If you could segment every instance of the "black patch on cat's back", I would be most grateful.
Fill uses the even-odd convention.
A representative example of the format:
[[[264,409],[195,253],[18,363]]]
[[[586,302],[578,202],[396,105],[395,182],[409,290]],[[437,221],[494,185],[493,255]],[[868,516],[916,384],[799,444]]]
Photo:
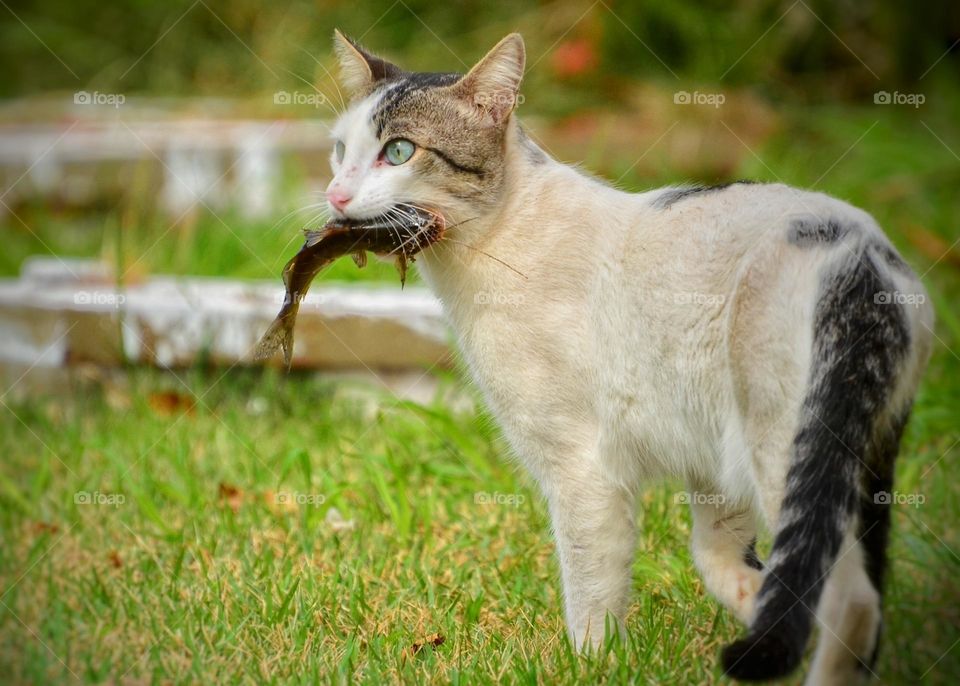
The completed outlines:
[[[857,225],[843,222],[835,218],[831,218],[824,220],[817,218],[802,218],[791,221],[787,234],[787,238],[790,244],[800,247],[815,247],[838,242],[844,238],[852,231],[857,230]]]
[[[872,247],[881,258],[890,266],[904,273],[912,274],[910,267],[896,251],[889,245],[880,243],[876,243]]]
[[[660,194],[652,201],[651,205],[657,209],[663,210],[668,209],[678,202],[694,196],[721,191],[738,184],[753,184],[757,182],[750,180],[740,180],[709,186],[697,185],[681,188],[670,189]]]

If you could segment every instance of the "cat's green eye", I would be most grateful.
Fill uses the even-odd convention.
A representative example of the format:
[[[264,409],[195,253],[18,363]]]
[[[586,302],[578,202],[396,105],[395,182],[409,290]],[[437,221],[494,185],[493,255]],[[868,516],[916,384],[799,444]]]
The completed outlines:
[[[383,151],[384,157],[390,165],[399,165],[404,163],[412,157],[415,151],[415,146],[411,141],[404,139],[395,139],[388,142],[384,147]]]
[[[337,140],[335,144],[335,154],[338,162],[342,163],[344,158],[345,152],[345,144],[341,141]]]

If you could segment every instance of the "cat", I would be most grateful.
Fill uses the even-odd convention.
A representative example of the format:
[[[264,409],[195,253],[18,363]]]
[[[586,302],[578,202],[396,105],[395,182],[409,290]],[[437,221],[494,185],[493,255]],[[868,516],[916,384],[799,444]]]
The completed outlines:
[[[883,494],[892,491],[894,458],[930,350],[933,313],[922,285],[869,214],[832,197],[771,182],[669,187],[633,195],[553,159],[529,138],[514,114],[526,61],[522,36],[509,34],[467,73],[411,73],[370,53],[337,31],[334,41],[350,103],[333,128],[332,179],[326,195],[337,218],[361,219],[411,205],[440,213],[448,224],[447,236],[419,256],[419,272],[443,305],[466,367],[515,454],[541,487],[551,517],[559,560],[568,633],[578,649],[590,650],[610,632],[621,633],[630,595],[637,490],[652,479],[684,479],[693,521],[692,556],[708,590],[749,628],[744,637],[725,648],[721,657],[725,673],[741,680],[764,680],[790,674],[800,663],[815,621],[822,627],[807,683],[848,684],[870,673],[876,660],[890,511]],[[759,526],[774,536],[769,559],[761,563],[754,547]]]

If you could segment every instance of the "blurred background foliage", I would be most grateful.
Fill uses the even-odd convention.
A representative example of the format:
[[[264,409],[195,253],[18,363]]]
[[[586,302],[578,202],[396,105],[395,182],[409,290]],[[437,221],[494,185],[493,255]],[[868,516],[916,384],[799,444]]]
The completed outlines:
[[[533,68],[546,61],[548,68],[530,70],[527,92],[552,96],[536,100],[544,109],[565,102],[569,108],[581,103],[567,97],[572,91],[615,102],[623,95],[623,84],[638,79],[682,79],[758,87],[762,91],[816,101],[858,97],[875,92],[878,80],[890,89],[919,83],[938,59],[947,59],[952,68],[939,69],[935,77],[957,78],[957,51],[943,57],[960,37],[960,11],[952,0],[865,2],[854,0],[714,0],[551,2],[524,0],[472,0],[443,4],[428,0],[373,0],[365,2],[300,2],[266,3],[250,0],[123,0],[107,3],[90,0],[39,0],[10,4],[0,31],[0,52],[5,66],[0,95],[8,97],[53,90],[75,90],[77,85],[130,94],[242,96],[300,82],[290,71],[322,83],[327,77],[319,63],[329,67],[330,35],[335,26],[412,68],[462,70],[503,35],[516,29],[524,33]]]

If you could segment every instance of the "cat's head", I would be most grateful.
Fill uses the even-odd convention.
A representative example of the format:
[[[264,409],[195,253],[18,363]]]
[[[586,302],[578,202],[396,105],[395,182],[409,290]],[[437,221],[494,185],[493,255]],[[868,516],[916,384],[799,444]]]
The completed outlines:
[[[502,40],[466,74],[409,72],[371,54],[337,31],[334,42],[341,66],[341,80],[352,100],[332,129],[334,143],[331,158],[333,177],[326,192],[331,211],[337,217],[364,219],[389,213],[391,209],[406,204],[462,219],[484,213],[500,204],[503,188],[506,138],[524,69],[525,53],[521,36],[513,33]]]

